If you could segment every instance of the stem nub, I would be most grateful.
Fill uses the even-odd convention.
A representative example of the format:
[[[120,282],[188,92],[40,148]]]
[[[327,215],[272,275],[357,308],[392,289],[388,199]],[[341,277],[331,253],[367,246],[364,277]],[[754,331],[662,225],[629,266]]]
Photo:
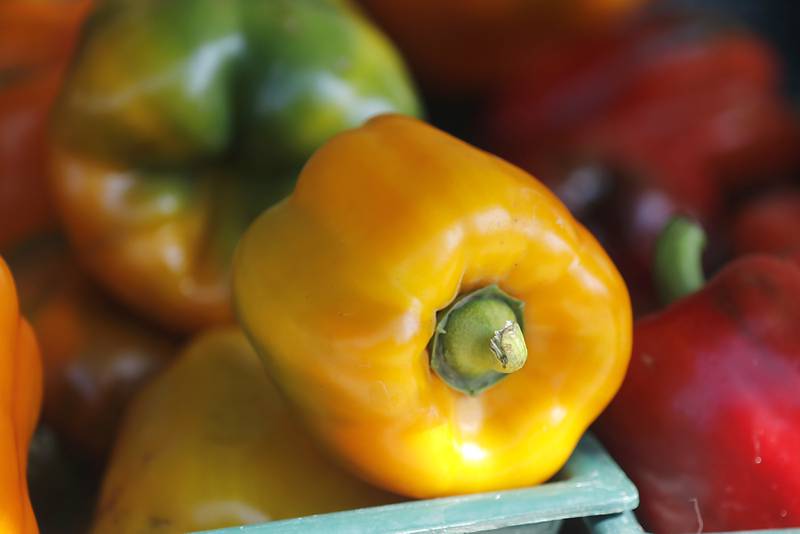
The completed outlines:
[[[437,327],[431,345],[431,365],[435,372],[450,386],[457,390],[475,396],[500,381],[504,377],[522,368],[527,358],[527,352],[523,332],[523,302],[508,295],[493,284],[461,297],[449,307],[439,313]]]
[[[667,304],[700,289],[705,283],[702,262],[702,254],[706,240],[705,233],[700,225],[684,217],[673,217],[661,233],[656,244],[655,255],[655,261],[653,270],[656,284],[663,303]]]

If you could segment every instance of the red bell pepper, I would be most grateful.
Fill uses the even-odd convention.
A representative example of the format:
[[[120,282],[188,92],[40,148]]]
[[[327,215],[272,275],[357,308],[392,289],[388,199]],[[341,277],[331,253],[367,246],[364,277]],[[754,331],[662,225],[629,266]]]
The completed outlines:
[[[47,119],[60,87],[62,79],[76,42],[81,25],[90,10],[91,0],[52,0],[32,2],[28,0],[0,1],[0,250],[5,249],[51,224],[54,217],[45,185],[47,162],[45,144]]]
[[[800,190],[783,190],[770,193],[749,202],[737,213],[732,225],[732,241],[734,252],[739,255],[757,252],[784,255],[800,252],[800,234],[797,230],[800,226]]]
[[[498,0],[358,0],[368,13],[392,37],[407,59],[418,80],[429,93],[450,97],[466,94],[481,94],[495,87],[534,51],[550,53],[559,48],[566,40],[582,34],[603,32],[649,0],[560,0],[556,1]]]
[[[495,97],[487,115],[488,144],[498,153],[546,181],[579,217],[601,236],[629,283],[649,281],[653,246],[659,231],[674,213],[687,213],[711,227],[720,215],[726,193],[797,167],[800,133],[789,103],[780,93],[780,69],[770,48],[753,35],[703,19],[666,15],[649,17],[608,37],[575,43],[556,54],[545,55],[516,76],[516,80]]]
[[[793,262],[771,256],[751,255],[730,263],[699,290],[679,300],[660,313],[643,318],[636,323],[631,364],[621,390],[595,427],[609,449],[640,490],[641,504],[638,513],[648,529],[660,534],[800,526],[800,293],[800,267]],[[697,231],[673,223],[663,238],[659,260],[672,262],[660,274],[673,274],[672,296],[690,292],[699,279],[700,269]]]

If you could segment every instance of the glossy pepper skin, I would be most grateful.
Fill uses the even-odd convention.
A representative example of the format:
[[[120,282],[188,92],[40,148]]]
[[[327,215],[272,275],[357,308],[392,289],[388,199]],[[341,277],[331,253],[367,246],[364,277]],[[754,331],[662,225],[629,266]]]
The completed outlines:
[[[87,13],[91,3],[87,0],[47,0],[43,1],[9,0],[0,3],[0,136],[3,140],[0,144],[0,250],[5,251],[14,244],[52,224],[53,214],[50,198],[46,193],[47,155],[46,131],[47,118],[62,82],[65,69],[74,48],[79,28]]]
[[[211,330],[199,336],[178,356],[173,365],[144,389],[131,406],[105,478],[93,532],[123,534],[144,532],[177,533],[235,526],[394,502],[398,499],[347,475],[323,456],[306,435],[263,370],[262,364],[243,334],[235,328]]]
[[[445,95],[483,93],[498,86],[535,51],[550,51],[564,41],[587,32],[603,31],[642,4],[646,0],[562,0],[555,2],[530,0],[361,0],[362,5],[399,45],[420,80],[429,91]]]
[[[781,69],[770,47],[754,35],[712,19],[675,13],[652,14],[599,39],[577,40],[556,55],[540,55],[494,96],[487,115],[488,144],[498,153],[542,178],[584,223],[597,233],[630,284],[637,312],[653,308],[649,295],[653,245],[665,223],[676,213],[689,214],[713,229],[718,225],[725,210],[727,197],[743,187],[752,187],[797,168],[800,127],[789,102],[781,94]]]
[[[542,482],[562,466],[582,433],[613,396],[625,372],[630,348],[631,315],[626,287],[600,246],[543,185],[522,171],[414,119],[388,114],[332,139],[308,161],[290,198],[261,215],[240,241],[234,267],[234,293],[241,322],[272,375],[317,438],[345,464],[370,483],[404,495],[426,497],[513,487]],[[521,369],[476,397],[453,390],[430,369],[428,352],[437,314],[461,293],[493,284],[524,303],[525,337],[529,340],[527,362]]]
[[[45,379],[43,418],[66,443],[99,463],[105,460],[113,442],[126,405],[135,392],[173,357],[179,344],[177,339],[147,323],[107,297],[79,267],[61,236],[47,235],[26,243],[9,256],[9,264],[16,278],[21,308],[30,322],[40,342]]]
[[[637,512],[648,530],[658,533],[712,532],[800,526],[800,464],[797,453],[800,448],[800,403],[797,392],[800,381],[800,269],[790,261],[752,254],[729,264],[699,291],[672,304],[662,312],[642,318],[635,324],[633,356],[622,388],[595,426],[601,439],[639,489],[641,503]]]
[[[373,114],[388,111],[417,114],[417,102],[403,67],[389,43],[343,0],[218,1],[214,0],[124,0],[103,2],[91,20],[54,118],[54,192],[70,237],[85,265],[103,285],[133,308],[171,328],[189,330],[232,320],[228,279],[232,252],[242,231],[255,216],[290,190],[298,169],[313,150],[338,131],[358,125]]]
[[[42,386],[42,371],[39,351],[34,333],[30,326],[20,314],[14,282],[5,261],[0,256],[0,457],[3,463],[0,472],[0,532],[26,534],[39,532],[29,499],[26,472],[28,447],[38,419],[41,402]]]

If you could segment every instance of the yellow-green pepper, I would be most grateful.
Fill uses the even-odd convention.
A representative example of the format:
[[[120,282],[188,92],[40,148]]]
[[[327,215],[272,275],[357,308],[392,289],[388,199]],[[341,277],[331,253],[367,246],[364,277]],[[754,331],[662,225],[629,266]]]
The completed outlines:
[[[390,115],[371,120],[363,127],[335,136],[307,162],[291,197],[262,214],[241,238],[234,265],[234,292],[239,318],[271,374],[315,436],[357,474],[375,485],[409,496],[424,497],[516,487],[545,481],[563,465],[583,432],[616,393],[626,370],[631,347],[631,309],[625,284],[604,251],[549,190],[525,172],[412,118]]]
[[[131,405],[104,481],[93,533],[127,534],[145,532],[178,533],[219,528],[388,503],[399,499],[364,483],[340,470],[317,450],[266,375],[257,356],[240,330],[230,328],[210,331],[196,338],[171,366],[143,390]]]
[[[188,331],[232,320],[229,285],[230,260],[239,236],[254,217],[290,190],[298,170],[313,151],[334,134],[381,112],[419,113],[416,98],[400,59],[386,39],[344,0],[104,0],[91,17],[54,116],[52,187],[69,235],[85,265],[98,280],[130,306],[172,328]]]

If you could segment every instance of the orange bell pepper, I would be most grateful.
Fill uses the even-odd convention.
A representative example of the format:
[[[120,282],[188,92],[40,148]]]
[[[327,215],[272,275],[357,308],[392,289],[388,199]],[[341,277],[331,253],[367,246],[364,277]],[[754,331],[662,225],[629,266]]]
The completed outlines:
[[[7,260],[16,278],[21,308],[40,339],[45,381],[42,418],[71,446],[92,457],[102,460],[110,450],[126,405],[135,392],[170,360],[177,346],[175,337],[152,326],[105,295],[77,265],[64,240],[53,236],[36,239],[17,248]]]
[[[0,457],[2,464],[0,471],[0,532],[20,534],[39,532],[28,494],[26,473],[28,446],[37,422],[41,403],[42,385],[42,372],[38,346],[32,328],[20,315],[15,285],[5,261],[0,257]]]

